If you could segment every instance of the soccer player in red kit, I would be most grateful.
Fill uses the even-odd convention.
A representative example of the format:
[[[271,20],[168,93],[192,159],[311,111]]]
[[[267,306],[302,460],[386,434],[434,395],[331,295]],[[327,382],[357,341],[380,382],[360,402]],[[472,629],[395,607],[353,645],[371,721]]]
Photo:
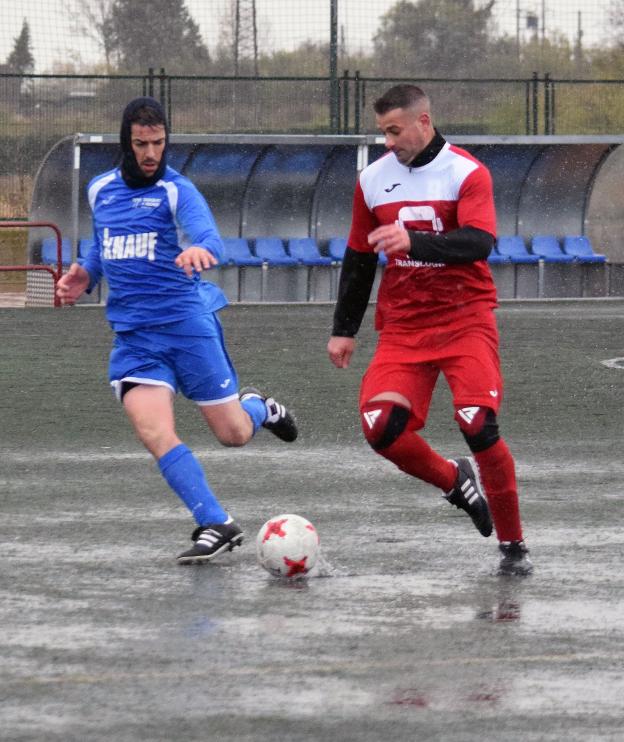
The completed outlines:
[[[522,534],[514,460],[498,429],[497,415],[504,391],[498,352],[499,339],[494,313],[498,296],[486,260],[495,242],[496,224],[491,175],[485,166],[465,151],[448,143],[433,126],[429,97],[416,85],[398,85],[388,90],[373,106],[389,152],[362,170],[355,190],[351,230],[342,266],[332,334],[327,347],[330,359],[337,368],[347,368],[355,348],[355,338],[367,307],[380,252],[388,258],[377,297],[376,324],[380,340],[362,381],[359,404],[364,435],[373,449],[407,473],[441,489],[450,503],[466,511],[483,537],[491,535],[493,522],[501,553],[499,574],[527,575],[533,570]],[[445,376],[452,393],[456,420],[473,456],[447,460],[431,448],[417,432],[425,426],[433,390],[440,372]]]

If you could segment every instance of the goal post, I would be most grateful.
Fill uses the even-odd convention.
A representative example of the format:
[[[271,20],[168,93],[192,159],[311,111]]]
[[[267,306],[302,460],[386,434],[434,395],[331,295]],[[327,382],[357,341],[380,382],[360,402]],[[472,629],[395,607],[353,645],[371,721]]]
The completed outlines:
[[[52,265],[36,264],[0,265],[0,272],[27,272],[26,306],[47,306],[60,307],[61,303],[56,294],[56,288],[63,271],[62,254],[62,236],[59,228],[54,222],[36,221],[7,221],[0,223],[0,229],[18,229],[47,228],[53,230],[56,241],[56,267]]]

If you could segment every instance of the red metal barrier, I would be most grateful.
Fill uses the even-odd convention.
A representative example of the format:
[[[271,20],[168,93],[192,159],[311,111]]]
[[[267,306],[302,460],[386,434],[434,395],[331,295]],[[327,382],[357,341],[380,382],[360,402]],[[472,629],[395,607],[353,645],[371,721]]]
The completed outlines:
[[[57,245],[57,266],[56,270],[50,266],[38,264],[32,264],[9,266],[0,266],[0,271],[47,271],[53,276],[54,304],[55,307],[60,307],[61,303],[56,294],[56,289],[58,281],[62,275],[62,238],[60,230],[56,224],[49,222],[11,221],[8,222],[0,221],[0,228],[21,228],[46,227],[52,229],[55,233]]]

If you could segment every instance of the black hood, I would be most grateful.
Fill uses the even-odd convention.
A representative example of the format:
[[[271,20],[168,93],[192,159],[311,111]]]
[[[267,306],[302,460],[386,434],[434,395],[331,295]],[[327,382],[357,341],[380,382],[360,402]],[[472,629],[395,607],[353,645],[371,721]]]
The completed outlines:
[[[155,184],[164,174],[167,163],[167,156],[169,141],[169,128],[164,109],[156,99],[149,97],[139,97],[129,102],[123,113],[120,132],[120,143],[122,154],[121,173],[126,184],[132,188],[142,188]],[[139,168],[131,144],[131,123],[138,110],[144,107],[152,109],[165,127],[166,141],[161,161],[157,171],[150,177],[146,177]]]

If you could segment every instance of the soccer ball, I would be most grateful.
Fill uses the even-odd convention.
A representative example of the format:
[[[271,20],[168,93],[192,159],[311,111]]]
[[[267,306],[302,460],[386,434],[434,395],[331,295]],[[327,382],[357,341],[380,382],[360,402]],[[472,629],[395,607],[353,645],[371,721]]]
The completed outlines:
[[[319,552],[319,536],[314,526],[304,517],[294,514],[283,514],[271,518],[260,528],[256,540],[257,557],[260,565],[273,575],[291,578],[305,576],[316,564]]]

